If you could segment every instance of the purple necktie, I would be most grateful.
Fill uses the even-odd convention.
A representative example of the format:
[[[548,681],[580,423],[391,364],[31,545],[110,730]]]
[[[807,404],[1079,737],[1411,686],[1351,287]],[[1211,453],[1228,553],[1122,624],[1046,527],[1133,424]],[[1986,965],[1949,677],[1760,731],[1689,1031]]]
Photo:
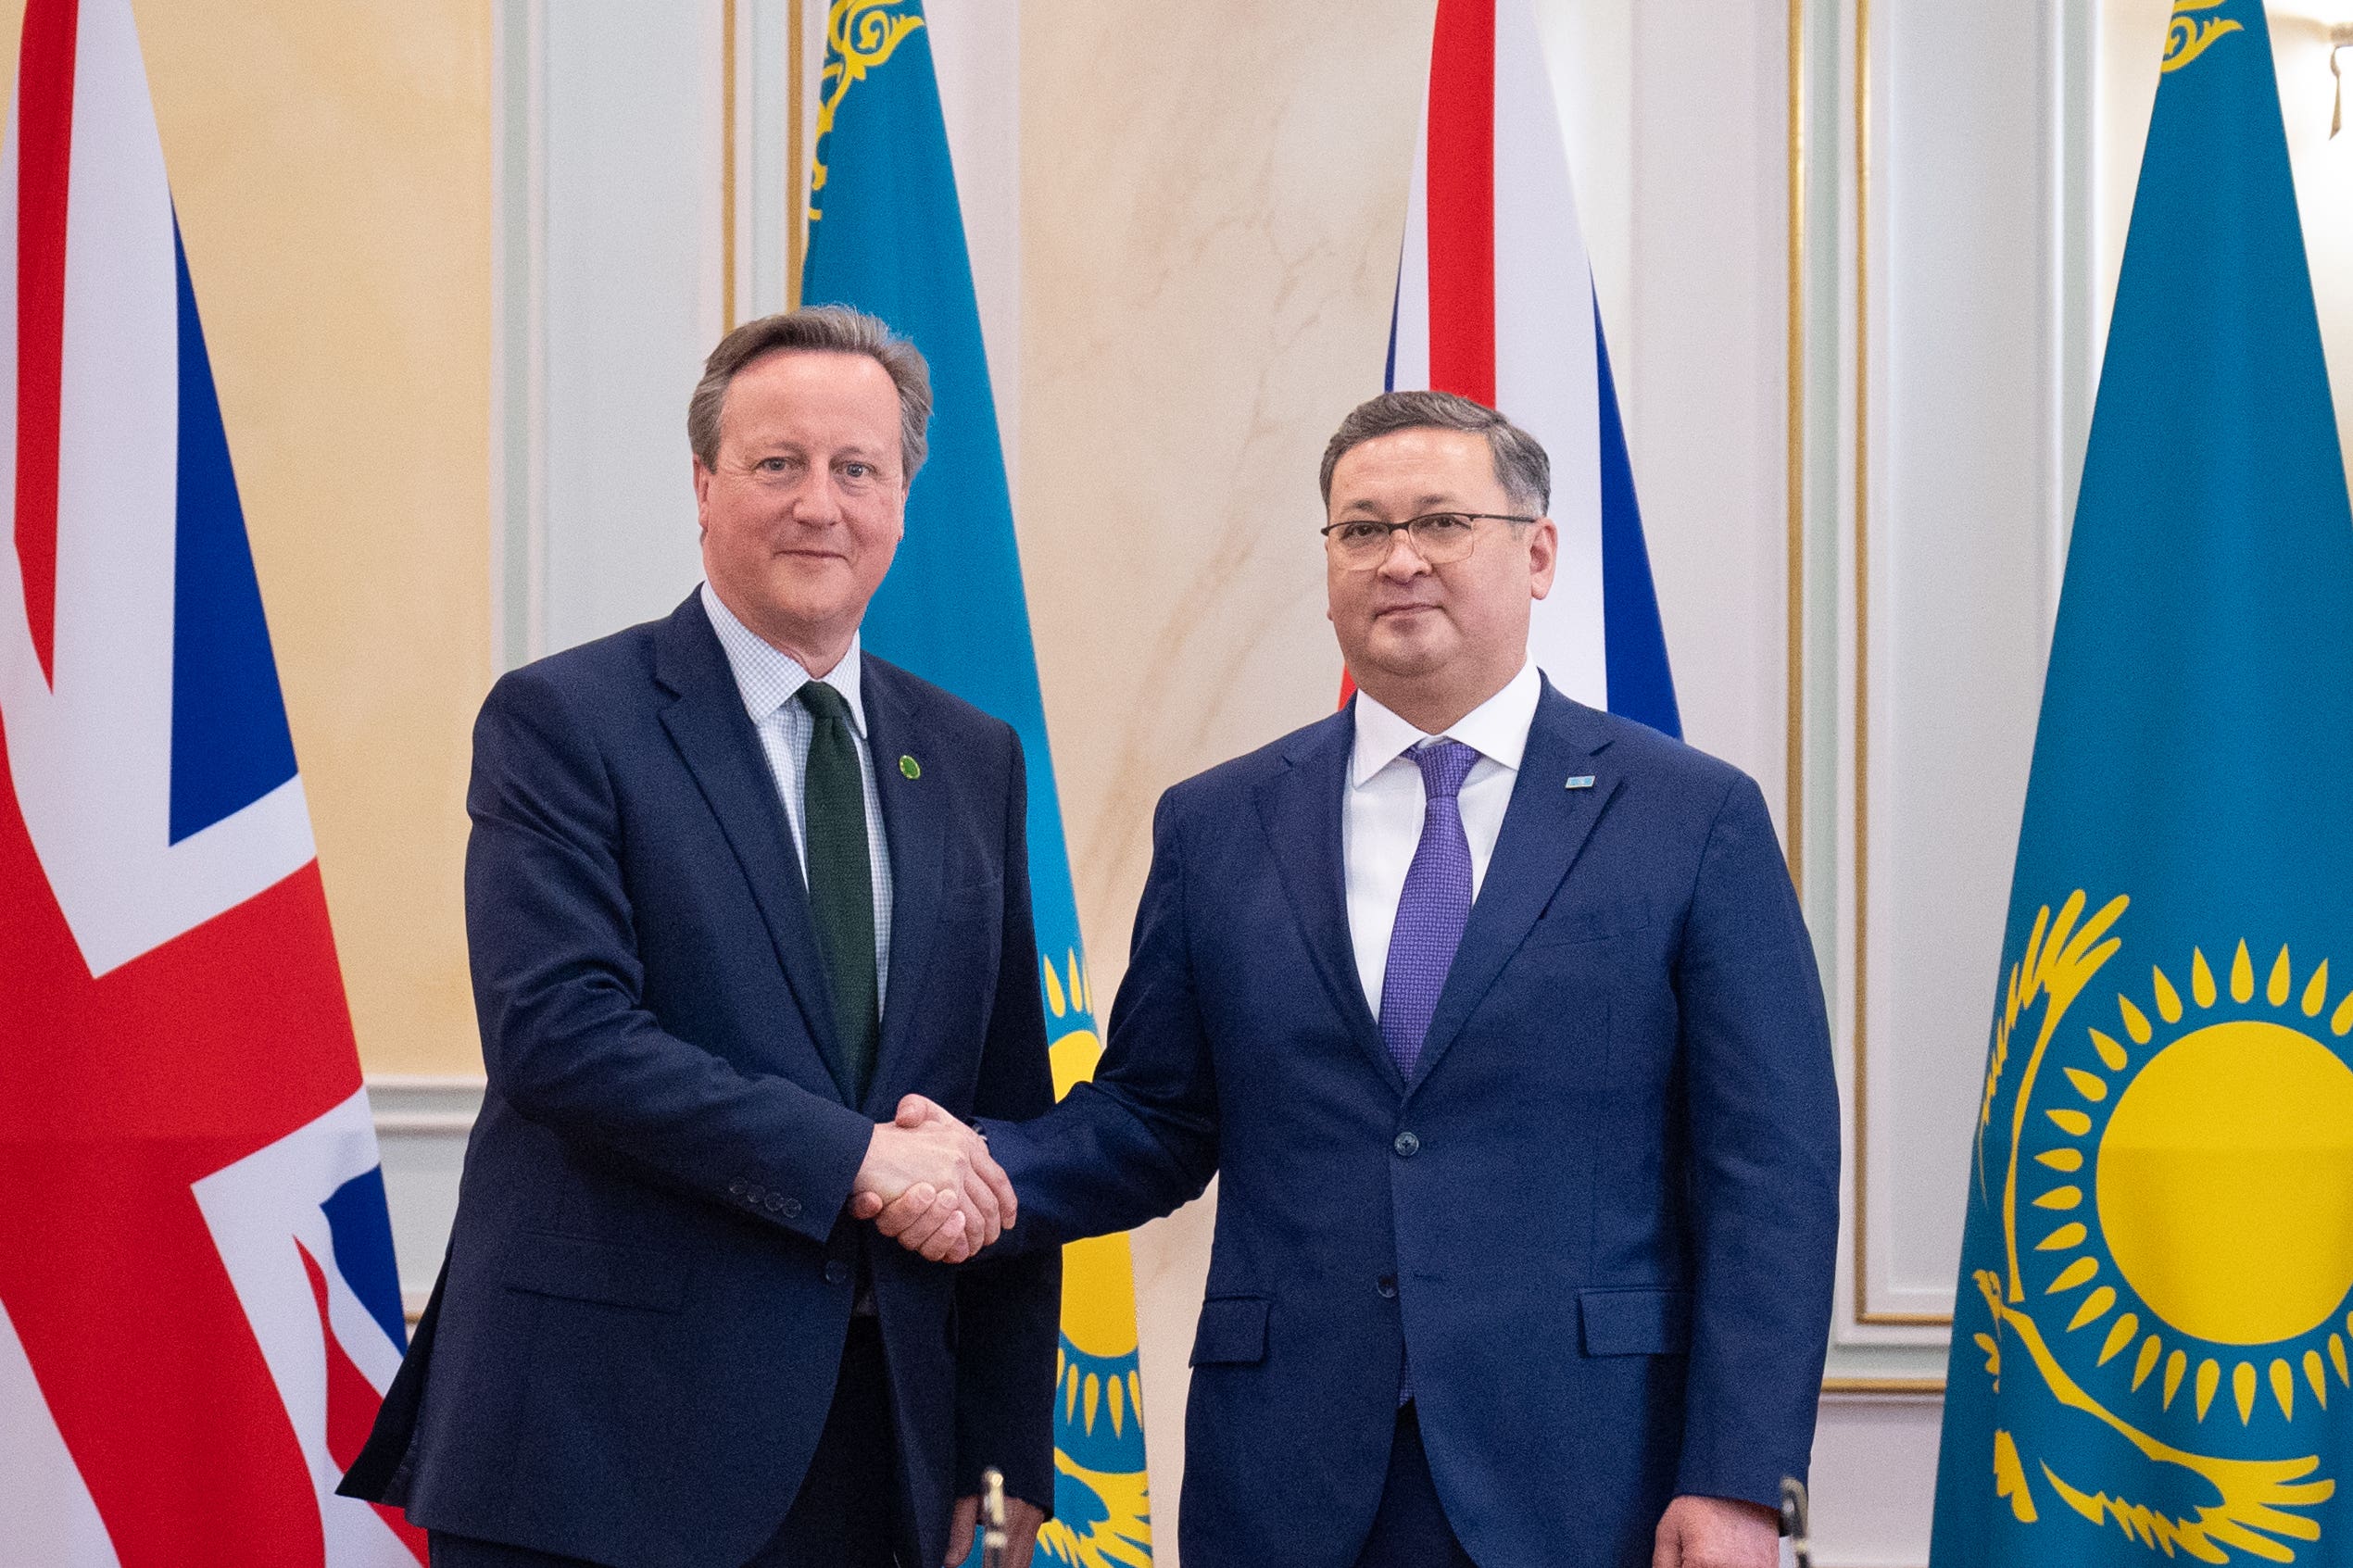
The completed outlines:
[[[1466,928],[1473,898],[1473,863],[1459,805],[1459,788],[1479,755],[1472,746],[1451,739],[1440,739],[1411,753],[1425,784],[1426,809],[1421,834],[1401,893],[1383,975],[1378,1024],[1386,1045],[1402,1075],[1410,1079],[1419,1058],[1448,973]]]

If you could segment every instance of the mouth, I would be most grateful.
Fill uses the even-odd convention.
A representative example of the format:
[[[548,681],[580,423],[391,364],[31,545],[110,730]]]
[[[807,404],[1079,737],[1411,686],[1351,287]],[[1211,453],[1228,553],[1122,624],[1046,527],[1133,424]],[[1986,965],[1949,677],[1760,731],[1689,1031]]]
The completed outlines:
[[[1439,605],[1428,603],[1411,603],[1388,607],[1376,610],[1374,617],[1375,621],[1386,621],[1436,613],[1440,608]]]

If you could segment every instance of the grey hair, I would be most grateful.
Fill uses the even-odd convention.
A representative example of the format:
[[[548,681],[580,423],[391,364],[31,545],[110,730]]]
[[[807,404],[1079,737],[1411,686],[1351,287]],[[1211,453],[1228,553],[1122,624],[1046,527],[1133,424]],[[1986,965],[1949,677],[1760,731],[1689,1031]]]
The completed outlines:
[[[724,399],[733,378],[749,364],[771,353],[793,351],[865,355],[887,370],[899,395],[903,480],[911,483],[926,458],[926,428],[934,403],[925,359],[918,348],[878,318],[846,306],[823,305],[774,314],[742,324],[725,335],[711,351],[687,407],[687,432],[694,457],[707,470],[717,466]]]
[[[1410,429],[1430,428],[1483,435],[1488,444],[1495,477],[1514,505],[1540,515],[1549,510],[1550,460],[1541,443],[1493,408],[1455,394],[1411,389],[1385,393],[1357,406],[1345,417],[1327,445],[1321,463],[1320,483],[1325,506],[1329,508],[1334,471],[1340,459],[1353,448],[1377,438]]]

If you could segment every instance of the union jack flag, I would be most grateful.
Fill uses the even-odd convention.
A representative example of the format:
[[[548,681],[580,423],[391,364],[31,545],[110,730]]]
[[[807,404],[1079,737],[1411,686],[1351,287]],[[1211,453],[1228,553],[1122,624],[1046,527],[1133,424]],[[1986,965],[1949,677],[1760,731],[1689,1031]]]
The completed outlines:
[[[40,1568],[186,1568],[197,1564],[399,1568],[425,1558],[423,1538],[396,1515],[332,1493],[364,1438],[406,1345],[383,1182],[297,768],[128,0],[31,0],[25,12],[16,99],[0,162],[0,495],[12,501],[12,549],[0,549],[0,1562]]]

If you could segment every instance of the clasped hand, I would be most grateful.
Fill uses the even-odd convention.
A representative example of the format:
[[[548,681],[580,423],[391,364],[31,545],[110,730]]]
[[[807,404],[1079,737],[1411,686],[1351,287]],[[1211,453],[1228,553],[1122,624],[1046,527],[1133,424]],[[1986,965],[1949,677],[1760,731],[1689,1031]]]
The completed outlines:
[[[875,1222],[878,1231],[930,1261],[955,1263],[971,1258],[1015,1223],[1017,1206],[1013,1187],[979,1134],[923,1096],[910,1095],[902,1098],[894,1121],[877,1125],[853,1185],[850,1212],[855,1219]]]

